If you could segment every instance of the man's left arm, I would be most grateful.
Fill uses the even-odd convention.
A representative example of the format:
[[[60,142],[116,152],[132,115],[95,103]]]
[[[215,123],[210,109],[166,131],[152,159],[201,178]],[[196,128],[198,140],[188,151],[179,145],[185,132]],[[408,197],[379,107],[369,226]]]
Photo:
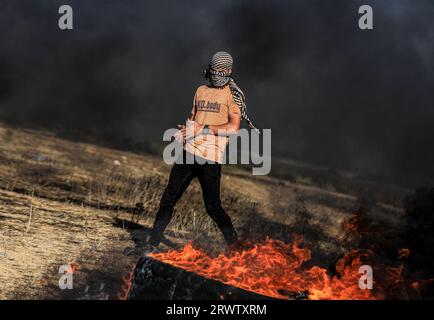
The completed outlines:
[[[225,124],[219,125],[209,125],[208,128],[209,133],[211,133],[215,135],[224,136],[229,136],[235,134],[237,134],[239,130],[241,121],[241,116],[237,113],[233,113],[229,115],[229,122]]]

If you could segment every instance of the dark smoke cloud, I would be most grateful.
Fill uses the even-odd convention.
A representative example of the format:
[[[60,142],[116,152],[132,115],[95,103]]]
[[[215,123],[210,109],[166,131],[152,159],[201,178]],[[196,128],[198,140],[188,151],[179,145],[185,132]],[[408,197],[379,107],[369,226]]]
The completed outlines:
[[[357,28],[358,7],[366,2],[353,0],[243,1],[67,1],[75,9],[74,31],[62,32],[57,28],[58,8],[64,1],[0,1],[0,120],[20,125],[45,127],[52,130],[92,136],[105,143],[160,141],[162,132],[185,118],[190,109],[195,87],[203,82],[201,73],[212,53],[218,50],[228,50],[234,55],[237,81],[247,94],[250,112],[260,127],[273,129],[273,156],[289,156],[316,163],[392,177],[414,175],[428,181],[434,174],[434,81],[433,77],[434,3],[430,0],[378,0],[369,2],[374,8],[374,30],[365,33]]]

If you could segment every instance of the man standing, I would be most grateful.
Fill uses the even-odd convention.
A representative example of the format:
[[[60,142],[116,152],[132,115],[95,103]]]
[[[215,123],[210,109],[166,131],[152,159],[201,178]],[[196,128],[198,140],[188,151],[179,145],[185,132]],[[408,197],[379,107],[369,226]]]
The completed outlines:
[[[228,244],[232,244],[237,241],[237,235],[230,218],[221,205],[220,190],[221,165],[224,152],[231,134],[236,134],[239,130],[241,118],[245,119],[251,128],[257,129],[247,116],[244,93],[239,89],[232,77],[232,70],[233,60],[230,54],[226,52],[217,52],[212,58],[205,75],[209,83],[198,88],[194,98],[192,111],[188,121],[188,125],[179,125],[179,136],[184,142],[183,160],[175,163],[171,171],[168,184],[161,199],[159,209],[155,219],[149,243],[152,247],[156,247],[160,242],[164,231],[172,218],[174,207],[192,180],[197,177],[201,186],[206,210],[209,216],[216,222]]]

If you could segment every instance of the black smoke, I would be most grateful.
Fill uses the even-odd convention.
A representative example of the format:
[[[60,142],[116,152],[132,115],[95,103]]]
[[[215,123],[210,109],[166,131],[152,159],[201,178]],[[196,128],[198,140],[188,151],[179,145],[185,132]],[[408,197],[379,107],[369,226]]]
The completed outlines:
[[[348,0],[238,1],[112,1],[12,1],[0,0],[0,121],[17,125],[40,127],[78,137],[93,137],[102,143],[121,144],[125,142],[137,143],[148,141],[159,143],[164,130],[184,120],[189,112],[195,88],[203,82],[202,73],[211,54],[219,50],[227,50],[234,55],[236,80],[246,93],[251,116],[260,127],[273,129],[273,155],[293,158],[329,166],[360,171],[392,178],[414,176],[420,181],[429,181],[434,175],[434,78],[433,74],[434,4],[431,0],[384,0],[368,1],[374,10],[374,31],[361,31],[358,27],[358,9],[365,1]],[[68,3],[74,10],[74,31],[61,31],[57,26],[59,5]]]

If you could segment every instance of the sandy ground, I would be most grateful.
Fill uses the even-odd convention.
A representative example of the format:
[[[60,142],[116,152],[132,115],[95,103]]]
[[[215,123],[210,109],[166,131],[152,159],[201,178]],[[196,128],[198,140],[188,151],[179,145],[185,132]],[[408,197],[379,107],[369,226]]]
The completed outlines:
[[[0,124],[0,299],[116,299],[123,283],[122,276],[131,271],[140,254],[170,168],[157,157],[132,153],[58,138],[52,134],[36,131],[11,128]],[[324,190],[313,186],[298,184],[269,177],[252,177],[248,171],[232,167],[224,167],[222,183],[222,193],[223,203],[238,229],[253,233],[262,232],[270,236],[284,239],[296,228],[326,251],[340,252],[338,237],[342,235],[341,224],[343,219],[351,214],[357,206],[357,199],[352,196]],[[221,237],[210,220],[205,214],[198,185],[195,181],[180,202],[174,221],[170,226],[162,247],[176,247],[189,240],[202,237],[212,237],[221,242]],[[377,203],[371,212],[381,223],[398,224],[402,215],[401,209]],[[59,289],[60,266],[72,264],[76,268],[73,280],[73,289]],[[307,220],[308,228],[302,229]],[[257,226],[252,226],[252,218]]]

